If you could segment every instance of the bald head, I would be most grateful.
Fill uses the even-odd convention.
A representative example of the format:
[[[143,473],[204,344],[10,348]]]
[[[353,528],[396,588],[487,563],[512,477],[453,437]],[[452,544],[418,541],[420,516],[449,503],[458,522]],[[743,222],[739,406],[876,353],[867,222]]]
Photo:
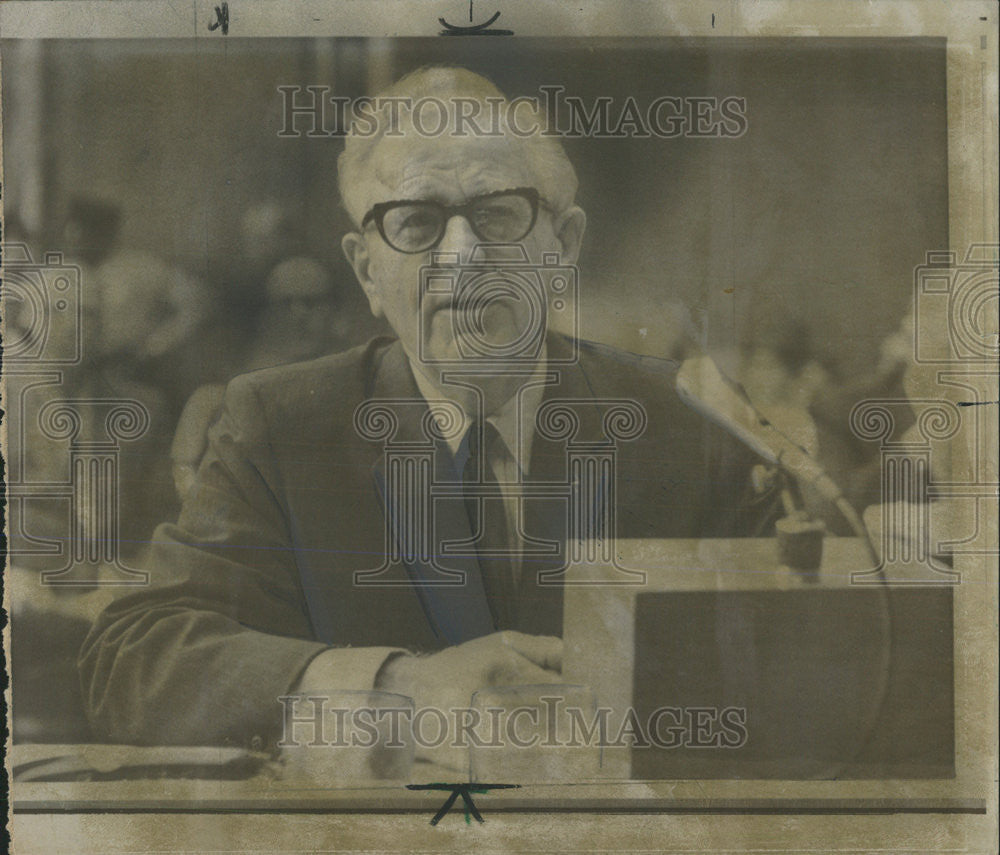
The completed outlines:
[[[438,137],[451,137],[489,145],[499,157],[523,163],[527,183],[537,188],[551,209],[560,212],[572,206],[577,188],[577,176],[558,139],[544,134],[544,118],[527,99],[509,99],[490,80],[466,69],[457,67],[429,66],[410,73],[373,98],[356,105],[355,117],[338,162],[340,192],[345,208],[357,226],[370,204],[366,188],[374,181],[386,186],[397,185],[399,176],[379,174],[392,167],[396,157],[373,157],[377,149],[407,148],[419,139],[427,147]]]

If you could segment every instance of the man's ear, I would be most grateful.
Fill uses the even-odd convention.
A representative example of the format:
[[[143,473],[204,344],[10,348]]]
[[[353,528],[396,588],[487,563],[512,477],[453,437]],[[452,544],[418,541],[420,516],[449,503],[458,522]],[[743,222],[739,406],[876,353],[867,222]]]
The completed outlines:
[[[578,258],[586,223],[586,214],[579,206],[572,206],[556,217],[554,224],[553,222],[554,231],[561,244],[561,263],[574,264]]]
[[[366,241],[363,235],[357,232],[348,232],[342,239],[341,245],[343,251],[366,295],[372,312],[377,319],[384,316],[379,295],[377,284],[371,275],[371,259]]]

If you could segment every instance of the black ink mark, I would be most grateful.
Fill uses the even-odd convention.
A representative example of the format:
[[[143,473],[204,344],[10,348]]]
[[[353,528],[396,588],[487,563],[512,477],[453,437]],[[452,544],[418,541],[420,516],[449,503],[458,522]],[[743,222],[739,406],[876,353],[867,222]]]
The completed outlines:
[[[714,28],[715,26],[715,14],[713,13],[711,17],[711,27]]]
[[[215,6],[216,21],[208,25],[209,31],[214,31],[221,27],[222,35],[228,35],[229,27],[229,11],[227,2],[222,2],[221,6]]]
[[[990,405],[995,405],[1000,404],[1000,401],[957,401],[958,406],[963,407],[979,406]]]
[[[497,784],[479,783],[475,784],[449,783],[433,783],[429,784],[415,784],[407,785],[407,789],[416,790],[450,791],[450,794],[440,809],[430,821],[431,826],[436,826],[440,821],[450,810],[460,795],[466,809],[466,822],[470,813],[480,824],[485,822],[475,805],[471,797],[472,793],[483,794],[494,789],[503,789],[520,788],[518,784]]]
[[[439,23],[445,28],[438,35],[451,36],[473,35],[476,36],[507,36],[514,35],[513,30],[499,29],[487,29],[501,16],[498,10],[493,16],[483,23],[467,27],[451,25],[442,17],[439,18]],[[470,21],[471,19],[471,2],[470,4]]]

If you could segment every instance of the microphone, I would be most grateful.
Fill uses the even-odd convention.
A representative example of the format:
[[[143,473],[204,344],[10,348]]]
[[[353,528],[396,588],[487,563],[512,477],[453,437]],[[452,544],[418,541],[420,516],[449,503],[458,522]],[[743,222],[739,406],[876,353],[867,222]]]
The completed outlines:
[[[700,356],[686,359],[677,373],[676,386],[679,395],[684,403],[740,440],[766,461],[780,467],[797,480],[812,485],[829,501],[835,502],[842,497],[842,491],[808,452],[778,430],[753,405],[742,386],[723,375],[709,356]]]
[[[865,526],[838,486],[808,452],[772,425],[754,406],[742,386],[723,375],[709,356],[696,356],[684,361],[677,373],[676,390],[685,404],[741,441],[765,460],[779,467],[799,482],[810,484],[826,499],[836,505],[858,536],[862,537],[873,555],[874,551]]]

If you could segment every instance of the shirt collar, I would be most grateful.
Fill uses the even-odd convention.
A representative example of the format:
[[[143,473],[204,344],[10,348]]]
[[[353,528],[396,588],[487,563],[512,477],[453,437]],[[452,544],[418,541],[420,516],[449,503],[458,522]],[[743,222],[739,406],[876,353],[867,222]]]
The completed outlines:
[[[545,373],[547,352],[543,343],[543,349],[530,380],[512,397],[487,419],[496,429],[507,450],[516,462],[522,474],[528,474],[530,467],[531,453],[535,432],[535,418],[544,396],[544,386],[542,379]],[[411,368],[418,389],[425,400],[433,400],[443,396],[420,371]],[[452,454],[456,453],[472,421],[467,413],[461,431],[449,433],[447,443]]]

